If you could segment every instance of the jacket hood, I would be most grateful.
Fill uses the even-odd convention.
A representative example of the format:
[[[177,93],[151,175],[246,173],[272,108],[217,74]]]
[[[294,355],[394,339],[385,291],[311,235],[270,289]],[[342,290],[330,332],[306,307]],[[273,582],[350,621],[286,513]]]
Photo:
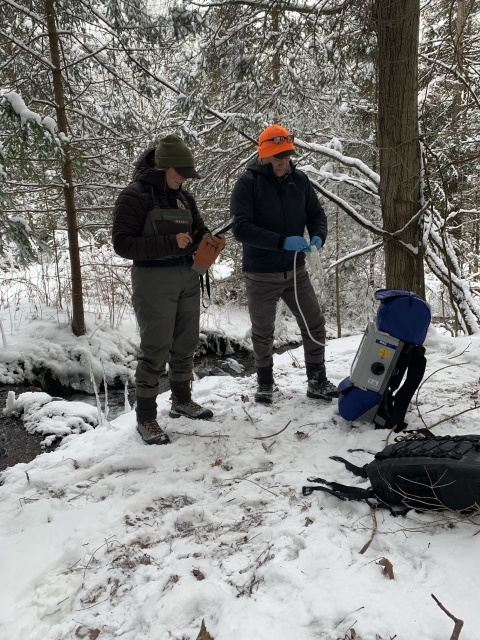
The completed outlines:
[[[136,182],[140,181],[145,182],[164,189],[165,187],[165,173],[156,169],[155,166],[155,146],[145,151],[136,162],[132,176],[132,180]]]
[[[260,164],[257,157],[250,161],[247,166],[246,170],[278,180],[277,176],[274,174],[272,164]],[[288,171],[287,169],[286,175],[295,171],[295,166],[290,159]]]

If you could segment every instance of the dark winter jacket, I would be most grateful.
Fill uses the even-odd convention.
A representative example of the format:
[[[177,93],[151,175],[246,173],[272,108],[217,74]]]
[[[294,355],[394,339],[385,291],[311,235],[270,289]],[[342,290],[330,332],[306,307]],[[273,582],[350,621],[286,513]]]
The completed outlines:
[[[306,227],[310,237],[319,236],[325,244],[327,233],[327,221],[324,211],[306,174],[299,170],[290,162],[290,170],[283,180],[279,180],[275,175],[271,164],[261,165],[254,159],[236,182],[231,196],[230,213],[234,218],[234,237],[243,244],[243,270],[248,272],[269,273],[293,270],[294,252],[282,250],[285,238],[289,236],[303,236]],[[305,255],[302,251],[297,256],[297,268],[305,263]]]
[[[123,258],[139,261],[146,261],[164,258],[183,253],[178,246],[175,235],[161,235],[145,236],[141,234],[143,230],[148,211],[153,208],[151,193],[151,184],[154,189],[154,193],[162,204],[162,208],[178,209],[178,191],[169,189],[165,181],[165,172],[154,169],[154,159],[155,147],[148,150],[141,156],[136,165],[133,174],[133,180],[119,195],[115,204],[112,236],[114,251]],[[182,193],[186,198],[190,207],[193,220],[192,231],[195,244],[208,230],[200,215],[193,196],[182,189]]]

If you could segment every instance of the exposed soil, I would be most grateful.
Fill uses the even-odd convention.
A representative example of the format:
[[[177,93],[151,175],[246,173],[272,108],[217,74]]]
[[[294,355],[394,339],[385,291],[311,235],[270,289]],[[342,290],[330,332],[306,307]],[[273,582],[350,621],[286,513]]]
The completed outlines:
[[[80,393],[72,389],[57,389],[47,375],[38,381],[45,380],[45,387],[22,385],[0,385],[0,472],[20,462],[27,463],[42,453],[51,451],[55,449],[55,445],[44,449],[41,445],[44,436],[37,434],[30,434],[26,431],[21,417],[10,415],[4,415],[3,410],[9,390],[13,390],[17,396],[22,393],[29,391],[45,391],[51,395],[58,395],[53,391],[64,391],[58,396],[62,396],[68,401],[82,401],[95,406],[96,402],[95,396],[84,393]],[[217,376],[243,376],[252,374],[255,370],[255,364],[252,352],[240,350],[230,356],[218,355],[211,351],[205,354],[195,357],[195,374],[200,378],[210,375]],[[125,404],[123,389],[108,389],[109,419],[111,420],[123,413]],[[160,394],[168,390],[168,381],[165,375],[160,381]],[[232,368],[228,362],[231,358],[244,367],[241,371],[238,367]],[[130,405],[133,406],[135,397],[134,389],[130,389],[129,398]],[[104,393],[99,396],[103,408],[104,406]],[[283,348],[275,351],[281,353],[287,349]]]
[[[8,391],[13,390],[16,394],[28,391],[41,391],[41,389],[34,387],[27,387],[16,385],[0,386],[0,471],[1,471],[20,462],[26,463],[33,459],[43,451],[41,443],[43,436],[39,434],[28,434],[21,418],[10,415],[4,415],[2,410],[5,406]]]

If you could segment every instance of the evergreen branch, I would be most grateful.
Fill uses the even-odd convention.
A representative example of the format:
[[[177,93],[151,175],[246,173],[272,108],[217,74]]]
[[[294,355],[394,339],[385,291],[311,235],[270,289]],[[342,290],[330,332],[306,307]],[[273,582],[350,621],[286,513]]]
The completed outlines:
[[[338,183],[344,183],[362,191],[368,195],[378,199],[379,197],[377,189],[377,185],[373,184],[369,181],[360,180],[346,174],[334,174],[330,172],[318,169],[310,165],[298,166],[302,171],[307,171],[318,176],[319,179],[323,179]]]
[[[210,8],[223,7],[227,5],[251,7],[257,9],[262,9],[268,12],[274,10],[310,15],[336,15],[341,14],[350,3],[350,0],[346,0],[339,7],[331,8],[318,8],[318,3],[310,7],[289,2],[283,0],[271,2],[267,2],[260,0],[228,0],[224,2],[211,2],[207,4],[192,2],[193,5],[208,9]],[[328,2],[324,2],[324,7]]]
[[[61,69],[62,72],[69,68],[78,64],[94,56],[95,56],[103,51],[109,47],[105,45],[95,51],[88,54],[71,63],[64,66]]]
[[[39,23],[47,30],[47,26],[43,19],[43,17],[33,12],[32,12],[18,4],[12,0],[2,0],[3,3],[9,5],[13,8],[25,14],[31,18],[35,21]]]
[[[75,107],[66,107],[66,110],[77,114],[101,126],[105,129],[109,131],[114,137],[118,139],[131,141],[131,139],[118,133],[118,132],[113,129],[107,124],[103,122],[97,118],[87,113],[82,110]]]
[[[6,39],[31,55],[40,62],[51,70],[55,70],[55,66],[46,58],[40,55],[23,42],[12,36],[0,29],[0,35]]]
[[[375,185],[379,185],[380,181],[380,176],[372,170],[364,163],[360,159],[344,155],[338,151],[325,146],[312,143],[308,143],[297,138],[295,138],[295,144],[300,148],[316,152],[338,162],[342,164],[356,169],[361,173],[368,177]]]
[[[428,56],[424,54],[419,53],[419,57],[423,58],[423,59],[432,64],[437,64],[454,76],[457,80],[465,86],[468,92],[469,92],[478,108],[480,109],[480,102],[467,79],[455,68],[453,68],[437,59],[433,59]]]

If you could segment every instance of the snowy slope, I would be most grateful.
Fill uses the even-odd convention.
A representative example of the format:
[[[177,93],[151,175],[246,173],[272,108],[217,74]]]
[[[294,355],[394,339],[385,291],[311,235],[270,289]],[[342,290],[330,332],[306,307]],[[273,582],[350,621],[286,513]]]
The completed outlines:
[[[429,595],[433,592],[453,614],[465,621],[460,640],[478,640],[477,608],[479,597],[477,570],[480,560],[479,526],[468,522],[449,527],[446,518],[412,513],[404,519],[378,512],[378,531],[366,553],[358,554],[371,535],[372,519],[367,504],[341,502],[322,493],[303,499],[300,488],[311,474],[349,484],[364,484],[328,456],[338,454],[361,464],[372,459],[367,452],[348,453],[348,449],[380,450],[387,434],[365,425],[353,429],[338,415],[336,401],[329,404],[305,398],[305,369],[293,366],[289,353],[275,359],[277,390],[274,405],[268,408],[253,404],[254,378],[208,377],[194,383],[195,398],[214,410],[214,421],[202,422],[168,419],[168,393],[158,397],[158,416],[174,441],[169,447],[145,447],[134,429],[134,413],[126,414],[110,424],[65,438],[59,450],[5,471],[0,494],[0,637],[10,640],[57,640],[77,637],[134,640],[195,640],[203,617],[214,640],[303,640],[343,638],[352,626],[358,639],[447,640],[454,626]],[[473,406],[479,387],[479,341],[447,338],[431,330],[427,341],[428,375],[438,370],[420,389],[418,407],[428,426]],[[360,336],[330,341],[327,352],[329,376],[337,383],[348,373]],[[478,412],[473,410],[435,427],[434,433],[480,433]],[[385,556],[392,562],[395,578],[391,581],[374,561]],[[424,426],[414,406],[407,419],[411,426]],[[303,366],[302,350],[297,348],[292,355]]]

